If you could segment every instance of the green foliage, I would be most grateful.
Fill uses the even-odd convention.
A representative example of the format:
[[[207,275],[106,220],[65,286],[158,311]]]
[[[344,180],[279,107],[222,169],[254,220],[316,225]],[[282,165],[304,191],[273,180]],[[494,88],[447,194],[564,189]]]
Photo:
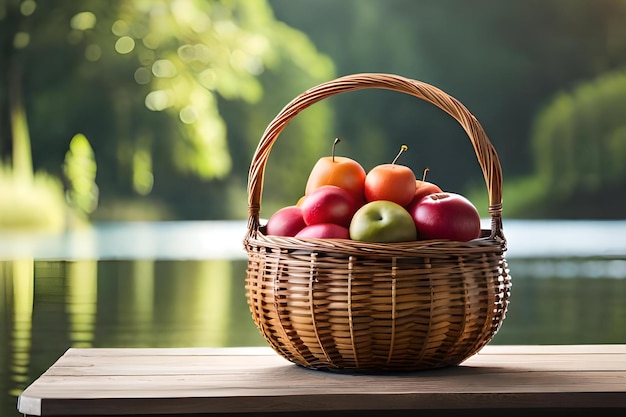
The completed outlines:
[[[65,176],[68,182],[67,198],[71,205],[83,213],[88,214],[94,211],[97,206],[98,200],[98,188],[95,181],[97,171],[97,167],[92,149],[87,138],[82,134],[77,134],[71,139],[69,149],[66,154],[63,168]]]
[[[626,10],[623,0],[569,0],[459,1],[361,0],[298,2],[287,0],[232,0],[152,2],[141,0],[28,1],[0,0],[0,160],[15,165],[6,87],[20,80],[32,146],[33,168],[61,178],[69,139],[78,131],[88,136],[98,168],[99,206],[90,216],[101,219],[118,212],[118,205],[132,199],[139,214],[143,207],[158,207],[169,218],[239,218],[246,215],[245,188],[250,159],[264,129],[283,106],[303,90],[339,75],[358,72],[390,72],[422,80],[440,87],[464,103],[481,122],[498,151],[508,185],[533,173],[533,163],[553,192],[564,196],[581,189],[597,190],[617,187],[626,173],[618,155],[624,154],[624,130],[618,127],[610,131],[595,131],[605,123],[593,115],[595,98],[573,103],[569,94],[563,94],[552,117],[564,122],[542,129],[541,145],[531,143],[534,116],[560,91],[573,91],[576,84],[626,66]],[[463,129],[436,108],[399,93],[369,90],[332,97],[302,112],[289,124],[273,148],[264,184],[263,209],[268,211],[298,199],[313,162],[327,153],[335,136],[342,137],[341,154],[355,158],[367,168],[392,159],[401,143],[410,145],[406,161],[417,173],[429,166],[429,179],[451,191],[464,192],[483,178]],[[606,146],[614,157],[606,159],[596,142]],[[577,117],[575,135],[566,121]],[[545,156],[535,161],[535,151]]]
[[[536,171],[531,175],[505,182],[503,186],[503,212],[506,217],[527,218],[547,217],[552,218],[594,217],[607,218],[622,218],[626,200],[622,191],[626,185],[626,122],[622,114],[626,104],[626,71],[617,71],[580,84],[569,92],[559,92],[538,115],[533,125],[532,141],[536,165]],[[477,187],[469,194],[483,216],[488,216],[487,209],[488,205],[486,193]],[[599,210],[602,201],[606,200],[610,196],[611,203]]]
[[[61,231],[66,225],[66,220],[69,215],[63,196],[63,190],[62,185],[58,179],[44,173],[37,173],[28,179],[16,176],[12,170],[0,163],[0,230],[21,229],[38,229],[52,231]]]
[[[573,193],[596,191],[607,185],[619,185],[626,186],[626,171],[624,163],[626,159],[626,122],[623,111],[626,106],[626,70],[605,74],[591,81],[580,84],[570,92],[560,93],[538,116],[533,128],[532,141],[537,167],[536,175],[540,177],[551,195],[561,199],[571,197]]]
[[[533,218],[545,216],[545,206],[549,200],[550,196],[543,179],[537,176],[527,176],[527,177],[505,180],[503,184],[503,217],[508,218]],[[477,208],[482,218],[488,218],[489,214],[488,210],[489,204],[487,191],[484,184],[480,187],[470,188],[467,192],[467,196]]]
[[[498,152],[503,167],[506,187],[516,187],[534,173],[535,156],[531,142],[532,124],[543,104],[549,101],[560,91],[568,91],[581,82],[626,66],[626,26],[621,23],[626,17],[624,0],[562,0],[546,2],[539,0],[517,0],[504,2],[492,0],[459,1],[363,0],[317,0],[314,4],[284,0],[269,0],[275,9],[277,17],[309,34],[319,49],[332,57],[339,74],[358,72],[392,72],[434,84],[463,102],[482,124]],[[336,134],[359,142],[349,153],[368,166],[392,157],[400,144],[406,143],[410,146],[406,161],[418,172],[430,167],[429,179],[452,191],[469,192],[482,178],[472,150],[464,134],[446,114],[395,94],[368,92],[350,94],[336,101]],[[558,159],[551,154],[538,164],[550,165],[548,169],[555,170],[571,156],[557,145]],[[608,169],[595,155],[597,140],[592,140],[579,149]],[[604,180],[590,175],[585,181],[591,186],[608,187]],[[510,213],[512,196],[505,203],[505,212]],[[620,148],[619,134],[615,134],[613,146]],[[619,168],[623,164],[611,168],[617,179]],[[527,180],[539,187],[543,180]],[[553,200],[543,200],[540,205],[549,206]],[[561,117],[567,117],[567,109],[563,108]],[[537,191],[532,196],[546,195]]]
[[[58,231],[70,226],[80,226],[84,224],[83,216],[93,211],[97,204],[98,189],[95,183],[96,168],[93,152],[86,137],[80,133],[72,138],[64,163],[64,173],[68,183],[68,189],[64,194],[64,186],[60,179],[43,171],[35,172],[18,171],[0,163],[0,223],[0,230],[23,229]]]
[[[238,154],[237,166],[244,168],[241,173],[233,173],[233,175],[241,175],[239,184],[246,185],[252,150],[256,148],[266,127],[281,109],[300,93],[312,86],[334,78],[334,67],[332,61],[326,57],[319,55],[315,47],[305,35],[285,25],[279,25],[274,37],[291,40],[287,43],[276,43],[276,66],[260,76],[260,80],[267,90],[261,101],[253,105],[233,103],[223,107],[225,120],[229,122],[231,148],[249,149],[248,153]],[[274,144],[266,166],[262,202],[262,213],[269,215],[281,206],[295,203],[304,192],[304,187],[310,170],[318,158],[329,154],[334,137],[332,104],[325,102],[320,102],[302,111],[287,126]],[[246,199],[235,199],[232,206],[247,209]],[[237,120],[246,120],[248,123],[237,123]],[[239,217],[245,213],[240,212]]]
[[[112,206],[128,198],[143,200],[149,196],[154,205],[173,205],[182,218],[227,217],[233,211],[224,206],[224,194],[241,195],[237,192],[225,192],[228,187],[244,188],[246,167],[260,134],[276,109],[267,107],[308,87],[332,76],[332,63],[318,52],[305,35],[276,20],[267,2],[262,0],[148,2],[140,0],[28,2],[28,8],[15,1],[0,0],[0,41],[5,51],[0,64],[0,78],[6,79],[9,68],[16,68],[23,83],[23,92],[30,123],[34,166],[61,177],[67,137],[79,130],[89,137],[99,169],[100,207],[92,214],[118,212]],[[329,123],[318,115],[304,117],[293,125],[312,123],[323,130]],[[11,159],[7,152],[12,146],[0,132],[0,159]],[[310,158],[313,145],[300,141],[301,151]],[[0,121],[7,96],[0,86]],[[301,138],[310,142],[313,134],[308,133]],[[229,112],[229,106],[246,112]],[[276,148],[277,158],[286,153]],[[303,158],[294,158],[294,164],[301,163]],[[310,133],[316,129],[299,129]]]

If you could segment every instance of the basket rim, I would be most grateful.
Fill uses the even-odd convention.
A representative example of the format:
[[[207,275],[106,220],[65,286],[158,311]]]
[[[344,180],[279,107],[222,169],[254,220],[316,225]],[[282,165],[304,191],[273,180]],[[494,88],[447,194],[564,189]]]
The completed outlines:
[[[292,119],[303,110],[315,103],[334,95],[346,92],[364,89],[386,89],[410,95],[434,105],[454,118],[463,128],[471,142],[483,174],[489,197],[488,211],[491,219],[491,228],[488,240],[497,242],[502,248],[506,248],[506,241],[502,228],[502,168],[496,151],[478,120],[461,102],[442,90],[428,83],[394,74],[380,73],[356,73],[339,77],[310,88],[297,96],[287,104],[283,108],[267,126],[254,153],[250,166],[248,177],[248,232],[245,241],[260,235],[260,212],[265,170],[271,149],[281,132]],[[288,238],[270,239],[263,234],[263,241],[300,245],[312,242],[319,244],[327,239],[304,239]],[[361,246],[347,239],[353,248]],[[410,242],[412,247],[416,246],[415,242]],[[470,242],[486,239],[480,238]],[[385,247],[391,244],[381,244]]]
[[[359,241],[347,239],[331,239],[301,238],[266,235],[260,230],[246,238],[246,246],[250,250],[254,247],[261,247],[282,252],[296,251],[322,253],[340,253],[344,256],[375,257],[382,257],[413,258],[417,257],[446,258],[453,256],[479,255],[491,253],[501,256],[506,249],[500,240],[491,238],[489,230],[483,230],[484,236],[470,241],[462,242],[442,239],[424,240],[404,242],[382,243]]]

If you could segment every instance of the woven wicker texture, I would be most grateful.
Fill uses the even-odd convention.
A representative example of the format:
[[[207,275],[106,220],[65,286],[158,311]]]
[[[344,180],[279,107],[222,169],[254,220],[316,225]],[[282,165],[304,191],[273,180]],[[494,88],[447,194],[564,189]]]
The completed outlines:
[[[244,243],[248,256],[246,295],[252,317],[260,332],[276,352],[293,362],[309,368],[324,369],[380,371],[426,369],[456,365],[473,355],[492,339],[504,320],[509,298],[511,283],[505,258],[506,244],[501,221],[502,174],[497,154],[478,121],[460,102],[432,85],[392,74],[355,74],[338,78],[309,89],[287,104],[268,126],[261,139],[251,163],[248,182],[249,221]],[[487,186],[492,229],[482,231],[482,237],[469,242],[438,240],[395,243],[375,243],[335,239],[301,239],[265,235],[259,217],[264,172],[271,148],[284,128],[298,113],[314,103],[339,93],[371,88],[391,90],[411,95],[434,105],[451,115],[463,127],[473,146]]]

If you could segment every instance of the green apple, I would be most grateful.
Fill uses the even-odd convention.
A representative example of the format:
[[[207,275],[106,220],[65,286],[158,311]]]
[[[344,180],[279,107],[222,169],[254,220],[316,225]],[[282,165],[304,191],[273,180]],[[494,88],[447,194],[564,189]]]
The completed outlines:
[[[366,204],[359,208],[352,218],[349,229],[350,233],[350,238],[353,240],[384,243],[414,241],[418,238],[415,225],[411,216],[405,208],[395,202],[384,200],[377,200]]]

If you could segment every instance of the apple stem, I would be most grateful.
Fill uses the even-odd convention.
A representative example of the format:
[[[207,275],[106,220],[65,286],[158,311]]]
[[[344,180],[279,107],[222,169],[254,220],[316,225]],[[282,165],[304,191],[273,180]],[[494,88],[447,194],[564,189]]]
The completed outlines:
[[[428,171],[429,173],[429,168],[427,168],[429,167],[425,168],[423,172],[422,181],[425,182]]]
[[[408,147],[406,145],[402,145],[400,150],[399,152],[394,159],[391,164],[395,164],[399,157],[404,151],[408,150]]]
[[[332,161],[334,164],[335,160],[335,148],[338,142],[339,144],[340,140],[337,136],[337,138],[335,138],[332,148],[331,157],[332,157]]]

